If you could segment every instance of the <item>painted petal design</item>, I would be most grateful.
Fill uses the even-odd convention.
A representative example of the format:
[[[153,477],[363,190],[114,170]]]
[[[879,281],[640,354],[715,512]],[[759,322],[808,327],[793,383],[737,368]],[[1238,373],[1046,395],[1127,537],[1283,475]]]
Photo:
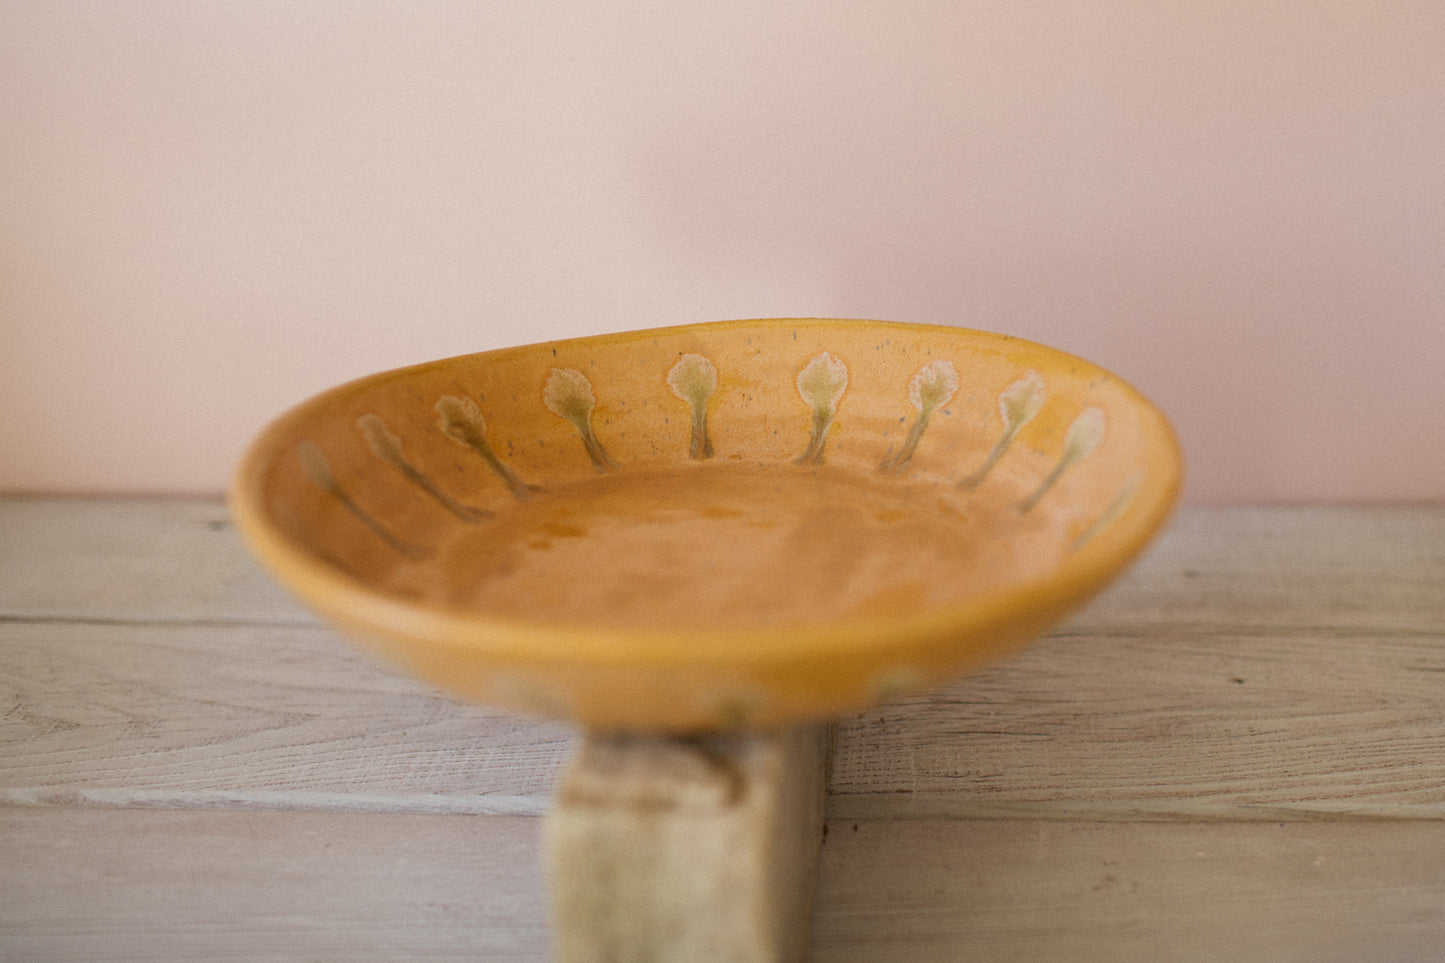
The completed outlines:
[[[393,466],[415,485],[423,490],[444,507],[462,520],[472,523],[478,522],[488,514],[459,502],[444,491],[430,478],[410,463],[403,452],[400,439],[388,429],[383,420],[376,414],[368,414],[360,417],[357,424],[369,448],[377,457]]]
[[[448,395],[440,397],[434,407],[439,417],[438,426],[453,441],[468,447],[482,446],[490,450],[486,435],[486,422],[478,406],[469,398]]]
[[[1045,398],[1044,383],[1042,377],[1036,372],[1030,371],[1022,378],[1014,382],[1000,395],[999,402],[1000,414],[1006,426],[1015,433],[1035,417],[1042,408]]]
[[[1071,462],[1076,461],[1092,453],[1102,441],[1105,431],[1105,413],[1101,408],[1091,406],[1084,409],[1071,425],[1066,437],[1064,458]]]
[[[1084,409],[1071,425],[1066,435],[1064,451],[1057,465],[1043,481],[1035,492],[1020,505],[1020,510],[1026,512],[1032,509],[1074,463],[1091,454],[1101,442],[1105,433],[1106,419],[1104,410],[1091,406]]]
[[[959,487],[969,489],[978,487],[1011,446],[1019,431],[1037,415],[1042,408],[1045,400],[1045,386],[1042,378],[1037,372],[1029,371],[1021,378],[1009,385],[999,396],[999,412],[1004,425],[1003,433],[980,467],[959,483]]]
[[[668,373],[667,382],[673,394],[690,405],[692,414],[692,430],[689,453],[691,458],[702,459],[713,457],[713,448],[707,430],[706,413],[708,401],[715,392],[718,384],[718,372],[712,362],[701,355],[689,353],[683,355]]]
[[[409,467],[401,448],[400,439],[391,432],[380,417],[374,414],[366,414],[358,419],[357,424],[368,446],[377,457],[399,468]]]
[[[836,408],[847,386],[848,374],[845,364],[825,351],[816,356],[802,369],[797,378],[797,388],[801,396],[814,410],[827,412],[830,416],[836,413]]]
[[[812,427],[808,446],[804,453],[795,460],[795,464],[822,464],[827,435],[848,382],[847,366],[826,351],[816,356],[801,370],[795,383],[802,399],[813,409]]]
[[[591,420],[596,404],[596,399],[591,383],[581,372],[574,369],[559,369],[553,368],[544,388],[543,399],[549,410],[573,423],[596,470],[600,472],[617,467],[595,436]]]
[[[362,509],[339,484],[323,453],[313,442],[303,441],[298,445],[297,452],[303,469],[312,482],[342,505],[344,509],[386,544],[401,554],[413,559],[425,558],[429,553],[426,549],[404,541]]]
[[[596,401],[591,383],[581,372],[574,369],[559,369],[553,368],[545,385],[543,398],[546,406],[556,414],[571,421],[589,423]]]
[[[938,408],[947,403],[955,394],[959,386],[959,377],[952,363],[946,360],[934,360],[923,365],[910,381],[909,388],[910,401],[923,417],[928,417]]]
[[[338,483],[325,456],[314,442],[304,441],[297,445],[297,455],[306,474],[318,487],[330,494],[334,494],[340,490]]]
[[[512,470],[498,458],[487,440],[485,420],[478,406],[471,399],[457,396],[441,396],[435,406],[440,430],[455,442],[472,450],[481,456],[491,470],[501,479],[516,498],[523,499],[528,491],[536,491],[535,487],[522,482]]]
[[[909,398],[919,413],[897,455],[887,458],[880,467],[883,472],[900,473],[912,458],[933,413],[953,397],[959,387],[959,378],[953,364],[946,360],[933,360],[923,365],[909,382]]]
[[[718,372],[712,362],[705,357],[697,354],[690,353],[683,355],[668,373],[667,382],[674,395],[695,407],[703,407],[716,390],[718,382]]]

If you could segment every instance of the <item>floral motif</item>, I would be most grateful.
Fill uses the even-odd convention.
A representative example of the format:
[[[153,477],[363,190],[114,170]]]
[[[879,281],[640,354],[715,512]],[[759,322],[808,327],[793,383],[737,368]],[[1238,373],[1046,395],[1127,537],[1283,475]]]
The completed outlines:
[[[400,439],[388,429],[383,420],[377,414],[365,414],[358,419],[357,425],[372,453],[394,467],[406,478],[463,521],[475,523],[491,514],[461,503],[442,490],[434,481],[409,462],[402,449]]]
[[[480,455],[488,466],[504,483],[516,498],[521,499],[536,488],[523,482],[512,469],[499,459],[487,440],[485,420],[478,406],[469,398],[454,396],[443,396],[436,402],[435,409],[438,415],[438,425],[441,431],[453,441],[470,449]]]
[[[618,467],[596,438],[592,425],[592,415],[596,405],[596,400],[591,383],[582,372],[572,369],[561,369],[553,368],[544,388],[543,399],[547,408],[574,425],[596,470],[602,472]]]
[[[713,447],[707,431],[707,403],[716,390],[718,382],[718,372],[713,363],[701,355],[689,353],[683,355],[667,374],[667,384],[675,396],[690,405],[692,415],[691,422],[692,427],[689,456],[694,459],[707,459],[713,456]]]
[[[812,415],[808,446],[793,464],[822,465],[827,440],[850,381],[847,365],[826,350],[815,355],[796,373],[795,388]],[[933,416],[957,396],[961,379],[952,361],[934,358],[921,365],[908,382],[908,398],[917,413],[899,449],[888,453],[879,466],[880,472],[901,475],[913,459]],[[548,410],[573,424],[595,469],[602,473],[619,467],[595,436],[593,422],[597,401],[592,383],[579,369],[553,367],[543,386],[542,399]],[[444,395],[435,402],[438,429],[452,441],[476,453],[519,501],[540,489],[521,480],[497,455],[487,439],[487,423],[477,403],[466,396]],[[690,458],[700,460],[714,457],[708,422],[708,408],[719,387],[719,371],[711,360],[697,353],[681,353],[664,378],[671,393],[691,408]],[[1045,403],[1045,382],[1037,371],[1027,371],[1001,391],[996,404],[1004,429],[982,463],[957,485],[968,490],[980,485],[1010,449],[1022,428],[1038,416]],[[363,414],[355,423],[370,451],[462,521],[474,524],[493,514],[457,501],[410,461],[401,440],[377,414]],[[1020,513],[1032,510],[1074,464],[1089,456],[1102,443],[1106,429],[1105,411],[1090,405],[1069,426],[1058,462],[1018,506]],[[365,511],[341,488],[319,448],[305,441],[298,448],[299,461],[309,478],[393,549],[411,558],[425,557],[428,551],[404,541]],[[1138,480],[1129,482],[1105,511],[1074,542],[1075,547],[1088,541],[1128,507]]]
[[[848,384],[848,372],[845,364],[825,351],[814,357],[798,374],[796,384],[800,396],[812,409],[813,416],[809,444],[804,453],[795,460],[795,464],[821,464],[828,433],[836,416],[837,408]]]
[[[961,488],[972,489],[981,484],[993,468],[1009,449],[1019,431],[1037,415],[1044,404],[1045,392],[1043,379],[1037,372],[1029,371],[1025,376],[1009,385],[999,396],[999,410],[1004,426],[1003,433],[980,467],[958,484]]]
[[[297,454],[303,469],[312,482],[342,505],[344,509],[389,546],[404,556],[414,559],[424,558],[429,554],[426,549],[406,542],[384,526],[358,505],[340,485],[324,455],[316,445],[309,441],[302,441],[297,448]]]
[[[955,394],[959,385],[959,377],[952,363],[946,360],[932,360],[923,365],[909,382],[909,399],[919,414],[912,425],[901,449],[896,455],[885,459],[880,468],[883,472],[901,473],[911,459],[934,412],[948,402]]]
[[[1059,462],[1030,497],[1020,505],[1020,511],[1026,512],[1032,509],[1073,464],[1092,453],[1102,441],[1106,426],[1105,414],[1101,408],[1091,406],[1085,408],[1070,426],[1066,436],[1064,450]]]

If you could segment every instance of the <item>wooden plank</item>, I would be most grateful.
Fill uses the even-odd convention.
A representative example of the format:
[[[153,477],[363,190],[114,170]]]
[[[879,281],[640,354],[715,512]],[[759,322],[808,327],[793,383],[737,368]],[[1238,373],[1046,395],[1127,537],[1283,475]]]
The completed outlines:
[[[400,674],[381,668],[325,629],[283,626],[98,625],[86,623],[0,624],[0,803],[205,808],[224,807],[428,813],[540,813],[545,810],[557,771],[575,743],[574,730],[557,722],[532,720],[455,702]]]
[[[1445,937],[1445,826],[1432,821],[1275,823],[1084,823],[1025,820],[828,821],[813,926],[812,963],[952,963],[957,960],[1186,963],[1227,959],[1244,963],[1435,960]],[[546,914],[535,818],[499,817],[28,809],[0,808],[0,857],[10,869],[0,876],[0,960],[70,960],[543,960],[548,958]]]
[[[1311,628],[1368,632],[1439,632],[1445,624],[1445,506],[1296,506],[1288,507],[1183,508],[1142,559],[1064,629],[1091,632],[1155,626],[1194,630],[1224,629],[1242,633],[1281,629],[1293,632]]]
[[[1361,963],[1424,963],[1438,959],[1445,933],[1445,825],[1433,822],[1204,823],[1103,823],[928,820],[871,822],[830,820],[821,862],[812,960],[816,963],[950,963],[983,959],[993,963],[1217,963]]]
[[[206,623],[259,622],[312,625],[316,621],[253,561],[232,528],[225,503],[215,498],[76,498],[0,497],[0,618],[29,621],[41,619],[143,622],[182,621]]]
[[[0,808],[0,960],[23,961],[239,961],[548,960],[545,890],[536,858],[538,819],[506,817],[26,809]]]
[[[1438,710],[1445,644],[1439,637],[1160,636],[1054,638],[988,672],[845,723],[839,733],[829,810],[837,817],[1240,818],[1305,818],[1315,815],[1445,817],[1445,737]],[[287,627],[38,625],[0,625],[0,799],[11,803],[540,813],[576,735],[565,725],[459,704],[371,661],[325,630]]]
[[[667,960],[705,960],[717,963],[800,963],[806,957],[823,817],[832,727],[814,726],[764,733],[693,737],[590,733],[564,775],[554,809],[546,817],[546,845],[554,911],[554,942],[559,963],[644,963]]]
[[[829,811],[833,817],[905,818],[929,815],[976,818],[1117,819],[1267,819],[1357,816],[1445,819],[1445,727],[1442,723],[1441,688],[1445,675],[1445,636],[1328,634],[1315,632],[1242,636],[1158,632],[1127,636],[1082,634],[1048,640],[1003,665],[937,692],[871,713],[840,726]]]

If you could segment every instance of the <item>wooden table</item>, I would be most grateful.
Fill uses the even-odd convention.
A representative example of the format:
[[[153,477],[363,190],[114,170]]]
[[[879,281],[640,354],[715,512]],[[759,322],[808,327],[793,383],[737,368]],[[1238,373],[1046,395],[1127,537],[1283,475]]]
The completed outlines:
[[[844,722],[839,732],[814,920],[814,961],[1390,961],[1440,959],[1445,930],[1445,508],[1185,509],[1154,550],[1093,606],[1021,656],[944,690]],[[6,499],[0,510],[0,960],[546,960],[548,926],[536,831],[557,771],[576,741],[569,727],[456,704],[364,657],[290,600],[248,559],[217,500]]]

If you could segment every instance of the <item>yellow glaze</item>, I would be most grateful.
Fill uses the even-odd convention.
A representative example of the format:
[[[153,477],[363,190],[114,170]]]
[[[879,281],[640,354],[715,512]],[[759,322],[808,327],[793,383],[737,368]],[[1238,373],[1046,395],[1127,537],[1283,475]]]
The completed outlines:
[[[561,716],[595,727],[677,731],[766,726],[843,715],[933,685],[1025,643],[1095,593],[1139,552],[1167,518],[1181,485],[1181,454],[1165,417],[1128,385],[1086,361],[1018,338],[956,328],[863,321],[778,319],[705,324],[601,336],[468,355],[373,376],[323,393],[270,425],[243,459],[232,488],[233,515],[253,550],[295,593],[351,635],[418,676],[463,698]]]

